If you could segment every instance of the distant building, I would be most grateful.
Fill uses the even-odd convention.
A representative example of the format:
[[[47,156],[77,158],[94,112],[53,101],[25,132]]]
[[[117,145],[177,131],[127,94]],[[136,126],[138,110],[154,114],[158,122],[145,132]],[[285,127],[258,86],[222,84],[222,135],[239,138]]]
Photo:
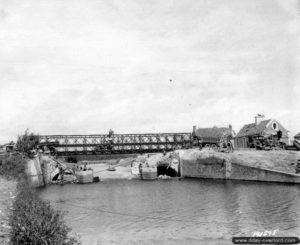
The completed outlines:
[[[235,142],[235,146],[239,148],[248,148],[253,146],[253,142],[258,139],[270,139],[279,140],[285,144],[289,144],[289,131],[282,126],[279,122],[274,119],[265,119],[264,115],[262,115],[258,114],[255,118],[255,122],[253,123],[244,125],[243,127],[236,136],[234,140]]]
[[[6,144],[2,145],[2,150],[7,152],[11,152],[11,151],[15,150],[15,144],[12,140],[11,142]]]
[[[234,138],[233,137],[235,136],[235,132],[232,129],[231,125],[229,125],[229,127],[222,127],[202,128],[197,128],[199,129],[194,128],[193,130],[194,137],[195,135],[200,142],[202,146],[209,145],[218,145],[222,136],[226,135],[226,138],[227,136],[229,140]]]

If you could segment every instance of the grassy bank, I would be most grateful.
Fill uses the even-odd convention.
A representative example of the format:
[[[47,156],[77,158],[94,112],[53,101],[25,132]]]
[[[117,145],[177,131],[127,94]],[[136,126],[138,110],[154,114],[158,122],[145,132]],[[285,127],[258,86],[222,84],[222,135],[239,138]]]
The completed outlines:
[[[2,157],[2,159],[0,159],[0,175],[6,178],[7,179],[12,179],[16,180],[22,178],[22,176],[24,176],[26,164],[26,159],[20,154],[16,154],[18,153],[14,154],[7,154]]]
[[[16,188],[16,181],[12,180],[7,180],[7,179],[0,176],[0,244],[7,244],[9,239],[10,228],[9,223],[9,208],[11,207],[15,197],[16,193],[15,194]]]
[[[0,171],[0,175],[4,178],[12,180],[17,180],[18,183],[16,189],[17,194],[12,204],[11,212],[8,216],[8,223],[10,227],[10,231],[9,236],[10,240],[10,244],[62,244],[67,245],[76,244],[80,244],[79,239],[70,235],[71,229],[66,225],[62,212],[52,208],[49,202],[41,199],[30,185],[25,173],[26,164],[26,160],[20,153],[15,155],[8,155],[1,160]]]

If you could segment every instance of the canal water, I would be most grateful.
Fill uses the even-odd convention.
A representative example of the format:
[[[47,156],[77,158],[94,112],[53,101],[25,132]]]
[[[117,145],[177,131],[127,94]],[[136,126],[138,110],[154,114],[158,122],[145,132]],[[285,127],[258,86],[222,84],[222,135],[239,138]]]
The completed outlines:
[[[183,179],[181,180],[159,180],[155,181],[125,180],[110,181],[83,185],[52,185],[40,190],[41,197],[49,200],[56,208],[66,211],[65,220],[71,226],[73,231],[80,235],[83,244],[203,244],[232,244],[231,240],[232,236],[252,236],[254,232],[275,231],[276,236],[300,236],[300,185],[271,184],[255,182],[223,181],[197,179]]]

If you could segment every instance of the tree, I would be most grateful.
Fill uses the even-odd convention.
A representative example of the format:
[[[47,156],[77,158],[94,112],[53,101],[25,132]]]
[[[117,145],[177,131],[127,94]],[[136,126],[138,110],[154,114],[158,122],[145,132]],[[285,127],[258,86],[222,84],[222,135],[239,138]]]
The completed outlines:
[[[32,156],[32,150],[36,149],[39,143],[39,136],[33,133],[31,133],[30,134],[29,129],[26,129],[23,135],[19,135],[18,138],[16,145],[17,150],[22,153],[30,157]]]

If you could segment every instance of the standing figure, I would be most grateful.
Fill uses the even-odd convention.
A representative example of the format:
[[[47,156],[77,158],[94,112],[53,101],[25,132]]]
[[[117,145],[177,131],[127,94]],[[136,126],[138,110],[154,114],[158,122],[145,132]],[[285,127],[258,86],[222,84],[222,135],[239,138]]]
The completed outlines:
[[[64,180],[64,171],[62,167],[63,166],[59,166],[59,173],[61,177],[61,184],[63,184]]]
[[[143,179],[142,170],[142,163],[140,163],[139,166],[139,171],[141,179]]]
[[[73,174],[75,174],[76,170],[76,167],[74,163],[72,169],[73,170]]]

